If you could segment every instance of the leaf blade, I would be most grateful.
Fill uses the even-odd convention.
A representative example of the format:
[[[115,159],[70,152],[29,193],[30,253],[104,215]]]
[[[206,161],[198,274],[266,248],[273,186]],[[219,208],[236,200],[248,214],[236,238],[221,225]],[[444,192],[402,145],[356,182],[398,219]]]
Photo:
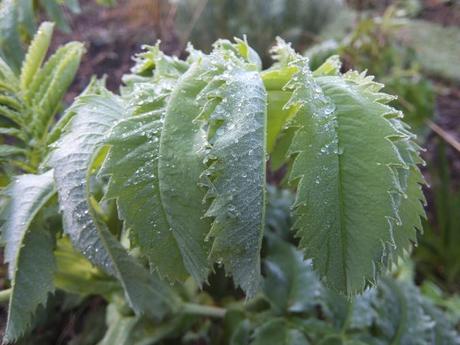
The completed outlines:
[[[55,193],[51,170],[41,175],[22,175],[18,177],[7,187],[6,195],[9,199],[6,206],[2,211],[2,218],[6,220],[2,227],[2,235],[6,243],[5,248],[5,260],[8,264],[8,271],[9,277],[12,282],[12,292],[8,312],[8,319],[5,334],[5,342],[16,340],[21,336],[31,327],[32,320],[37,307],[46,303],[49,292],[54,291],[53,278],[55,267],[53,252],[53,242],[51,236],[41,224],[37,223],[32,224],[37,214]]]
[[[79,98],[71,110],[75,112],[67,127],[66,133],[56,144],[57,148],[52,154],[50,161],[51,165],[55,167],[55,178],[64,220],[64,230],[69,234],[74,246],[84,254],[87,258],[110,274],[118,278],[124,288],[127,300],[137,314],[148,313],[157,318],[161,318],[172,307],[173,299],[167,287],[155,276],[150,274],[128,254],[126,250],[107,229],[105,225],[97,221],[90,204],[89,176],[91,164],[99,149],[103,146],[106,133],[114,123],[127,115],[127,110],[121,99],[106,91],[98,95],[87,95]]]
[[[210,256],[218,262],[222,262],[227,272],[233,276],[234,282],[244,290],[248,298],[253,297],[259,289],[261,281],[260,270],[260,254],[265,223],[265,207],[266,199],[265,192],[267,141],[266,137],[267,117],[267,95],[261,77],[254,67],[242,58],[237,58],[223,46],[227,43],[223,41],[211,55],[215,69],[223,72],[215,74],[204,93],[198,96],[208,99],[203,112],[210,112],[201,116],[208,131],[209,151],[204,159],[209,161],[209,167],[204,173],[208,193],[207,197],[212,200],[205,216],[213,218],[212,226],[208,236],[213,239]],[[212,104],[210,109],[206,109],[208,104]]]
[[[305,62],[298,59],[298,72],[287,87],[293,91],[293,95],[286,107],[298,107],[298,111],[291,125],[298,128],[290,147],[290,155],[296,155],[289,178],[291,182],[297,181],[297,196],[294,208],[296,219],[295,228],[308,255],[313,258],[314,266],[332,287],[347,294],[358,292],[374,281],[381,268],[389,261],[385,259],[399,247],[404,248],[409,243],[395,243],[394,229],[401,224],[399,212],[401,195],[405,194],[397,172],[412,167],[417,170],[415,163],[407,159],[407,154],[402,154],[396,143],[397,139],[410,144],[412,137],[400,126],[397,111],[383,103],[391,96],[379,93],[380,85],[363,76],[321,76],[314,79]],[[409,145],[417,156],[417,150],[413,144]],[[408,229],[417,225],[408,223]]]
[[[160,153],[158,165],[158,170],[160,185],[160,191],[169,224],[171,225],[173,234],[181,251],[185,267],[199,285],[206,280],[210,267],[208,258],[209,244],[205,239],[209,229],[209,221],[202,217],[207,207],[201,203],[205,195],[204,190],[198,186],[201,174],[204,169],[202,148],[205,144],[204,134],[199,124],[191,122],[199,115],[200,110],[195,101],[198,94],[207,84],[198,78],[208,68],[203,61],[196,61],[179,80],[168,102],[164,122],[164,126],[160,141]],[[176,187],[181,186],[180,194]]]
[[[27,88],[32,80],[35,74],[39,69],[44,59],[48,49],[52,36],[53,32],[54,24],[49,22],[43,22],[40,26],[31,43],[29,47],[25,58],[22,65],[20,77],[20,85],[22,92],[26,92]]]

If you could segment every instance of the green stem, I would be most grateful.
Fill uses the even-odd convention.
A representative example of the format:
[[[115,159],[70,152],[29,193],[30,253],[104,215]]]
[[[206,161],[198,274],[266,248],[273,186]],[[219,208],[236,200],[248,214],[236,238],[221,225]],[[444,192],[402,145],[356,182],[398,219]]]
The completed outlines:
[[[36,168],[28,164],[28,163],[17,160],[11,160],[11,164],[21,169],[27,173],[36,173]]]
[[[182,309],[184,313],[188,314],[204,316],[218,318],[222,318],[224,317],[226,313],[226,309],[221,308],[217,307],[202,305],[190,303],[184,303]]]
[[[0,291],[0,303],[4,303],[9,301],[11,294],[12,290],[11,288],[9,289],[5,289],[7,290]]]

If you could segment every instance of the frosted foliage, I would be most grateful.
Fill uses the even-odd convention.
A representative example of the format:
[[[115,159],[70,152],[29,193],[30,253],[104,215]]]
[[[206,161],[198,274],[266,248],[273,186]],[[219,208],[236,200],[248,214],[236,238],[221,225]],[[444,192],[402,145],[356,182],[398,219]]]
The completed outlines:
[[[5,262],[9,262],[8,272],[11,279],[16,269],[16,259],[23,242],[26,233],[29,229],[31,223],[34,217],[40,209],[49,199],[54,192],[54,188],[52,174],[52,170],[42,175],[23,175],[16,177],[12,184],[7,188],[7,194],[9,198],[7,207],[3,212],[5,222],[2,227],[2,234],[6,243],[5,250]]]
[[[98,234],[98,225],[93,217],[90,204],[89,175],[89,167],[95,154],[102,145],[106,133],[115,122],[124,116],[123,105],[119,103],[114,96],[104,100],[95,96],[86,96],[78,100],[79,104],[73,108],[76,113],[67,128],[67,132],[56,144],[56,149],[52,154],[50,162],[54,169],[54,174],[58,190],[60,208],[63,214],[64,230],[70,237],[75,246],[93,263],[102,267],[109,273],[114,274],[111,259],[104,247],[101,238]]]
[[[359,75],[353,80],[346,81],[340,76],[327,76],[313,77],[306,59],[300,58],[289,64],[298,70],[284,88],[293,92],[286,108],[297,110],[290,125],[296,129],[288,154],[294,158],[289,178],[291,182],[297,183],[297,193],[294,208],[295,221],[294,228],[307,255],[313,259],[314,266],[324,277],[327,284],[348,294],[354,294],[375,280],[381,268],[396,251],[395,256],[415,240],[415,228],[419,223],[421,199],[419,182],[414,178],[408,188],[407,169],[416,169],[417,147],[411,142],[412,138],[400,123],[397,111],[383,103],[389,97],[378,92],[382,86],[373,82],[371,78]],[[413,196],[414,204],[401,203],[401,196],[410,192]],[[416,215],[402,227],[401,216]]]
[[[219,262],[223,263],[227,271],[233,275],[236,284],[242,287],[249,296],[253,296],[258,289],[260,282],[260,253],[265,217],[265,135],[267,96],[262,82],[258,73],[245,70],[237,66],[230,65],[223,74],[215,77],[223,82],[219,88],[208,93],[218,92],[219,103],[209,117],[210,124],[219,124],[215,132],[209,140],[210,146],[205,159],[211,166],[205,171],[209,188],[208,197],[213,198],[212,204],[206,213],[207,217],[213,217],[214,221],[209,235],[213,240],[211,256]]]

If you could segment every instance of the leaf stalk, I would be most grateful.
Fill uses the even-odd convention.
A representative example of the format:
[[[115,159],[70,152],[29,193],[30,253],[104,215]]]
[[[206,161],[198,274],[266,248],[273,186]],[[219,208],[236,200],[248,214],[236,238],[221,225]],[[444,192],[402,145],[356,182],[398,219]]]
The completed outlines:
[[[4,303],[9,301],[12,291],[12,289],[11,288],[1,291],[0,292],[0,303]]]
[[[188,314],[204,316],[215,318],[222,318],[225,316],[227,309],[212,306],[208,306],[191,303],[184,303],[183,305],[183,309],[182,309],[185,314]]]

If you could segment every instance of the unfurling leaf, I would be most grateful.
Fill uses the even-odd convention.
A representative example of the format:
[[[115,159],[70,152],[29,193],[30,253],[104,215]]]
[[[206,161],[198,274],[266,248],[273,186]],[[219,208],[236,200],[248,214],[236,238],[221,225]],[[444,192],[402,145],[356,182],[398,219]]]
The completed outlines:
[[[68,124],[62,137],[55,143],[56,148],[51,157],[50,162],[55,169],[55,178],[64,221],[64,229],[69,235],[75,247],[81,251],[88,259],[108,273],[118,278],[123,286],[129,303],[137,313],[147,313],[157,317],[162,317],[169,308],[172,301],[166,287],[155,276],[148,273],[126,250],[101,221],[97,219],[91,204],[91,198],[89,182],[93,160],[104,143],[106,133],[115,122],[127,116],[128,112],[124,103],[120,98],[102,89],[98,95],[87,95],[79,98],[71,109],[75,114]]]

